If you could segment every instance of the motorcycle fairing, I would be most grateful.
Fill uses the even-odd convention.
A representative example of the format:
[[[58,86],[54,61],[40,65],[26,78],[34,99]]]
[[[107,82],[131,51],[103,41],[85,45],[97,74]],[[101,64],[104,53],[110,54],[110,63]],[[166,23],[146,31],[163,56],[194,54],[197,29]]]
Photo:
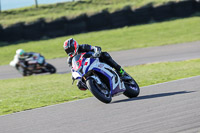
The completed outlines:
[[[85,65],[84,65],[82,70],[85,75],[88,71],[93,70],[101,73],[106,76],[109,80],[111,91],[112,92],[110,92],[112,96],[113,96],[121,92],[124,92],[125,91],[125,87],[123,81],[122,83],[119,77],[113,69],[114,68],[112,68],[108,65],[104,63],[99,62],[99,60],[97,57],[96,59],[92,58],[86,58],[85,62],[88,62],[84,64],[87,64]],[[114,73],[116,74],[113,74]]]
[[[72,77],[74,77],[74,79],[81,79],[81,74],[78,72],[72,69]]]

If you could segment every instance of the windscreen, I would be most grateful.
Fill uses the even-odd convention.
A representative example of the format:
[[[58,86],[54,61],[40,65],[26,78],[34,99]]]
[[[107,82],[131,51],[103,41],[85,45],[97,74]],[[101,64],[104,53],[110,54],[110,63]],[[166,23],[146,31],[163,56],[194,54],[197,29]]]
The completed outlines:
[[[83,57],[84,53],[80,54],[79,54],[73,57],[72,62],[72,68],[76,71],[80,71],[82,68]]]

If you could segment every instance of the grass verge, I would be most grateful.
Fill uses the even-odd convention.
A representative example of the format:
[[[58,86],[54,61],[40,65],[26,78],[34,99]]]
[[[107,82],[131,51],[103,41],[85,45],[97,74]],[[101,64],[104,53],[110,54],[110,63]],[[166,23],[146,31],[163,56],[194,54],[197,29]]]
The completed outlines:
[[[65,57],[66,55],[64,51],[62,46],[64,41],[69,38],[73,37],[80,43],[87,43],[92,45],[101,46],[104,51],[116,51],[129,49],[146,47],[155,46],[178,43],[189,42],[200,40],[200,17],[193,17],[189,18],[168,21],[166,22],[135,26],[121,28],[117,29],[86,33],[70,36],[61,37],[54,39],[27,42],[23,43],[13,44],[8,46],[0,47],[0,61],[1,59],[0,65],[7,64],[12,60],[15,53],[16,49],[22,48],[26,51],[38,52],[45,56],[48,59],[61,57]]]
[[[71,74],[63,74],[61,75],[57,74],[52,75],[44,75],[32,76],[23,78],[3,80],[0,80],[0,115],[3,115],[21,111],[41,107],[61,103],[74,100],[81,99],[92,96],[89,91],[81,91],[77,89],[76,85],[71,86]],[[130,67],[125,68],[126,71],[134,77],[140,86],[140,87],[169,81],[184,78],[200,75],[200,59],[194,59],[196,60],[191,60],[176,62],[157,63],[153,64],[142,65]]]
[[[85,13],[89,15],[94,14],[103,10],[107,10],[110,12],[114,12],[112,11],[118,10],[126,6],[129,6],[135,9],[145,5],[149,3],[151,3],[154,5],[158,5],[171,1],[177,1],[175,0],[79,0],[81,1],[72,2],[68,2],[53,4],[44,5],[40,5],[39,8],[35,8],[34,6],[17,9],[7,10],[9,11],[4,11],[0,13],[0,24],[4,27],[20,22],[31,23],[29,22],[35,21],[40,18],[43,18],[48,22],[64,16],[68,18],[73,18]]]

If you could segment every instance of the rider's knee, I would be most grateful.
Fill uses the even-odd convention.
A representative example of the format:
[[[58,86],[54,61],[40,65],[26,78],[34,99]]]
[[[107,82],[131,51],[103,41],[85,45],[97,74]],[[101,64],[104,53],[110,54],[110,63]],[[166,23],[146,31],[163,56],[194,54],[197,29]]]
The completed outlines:
[[[110,59],[111,58],[110,54],[106,52],[102,52],[102,54],[103,58]]]

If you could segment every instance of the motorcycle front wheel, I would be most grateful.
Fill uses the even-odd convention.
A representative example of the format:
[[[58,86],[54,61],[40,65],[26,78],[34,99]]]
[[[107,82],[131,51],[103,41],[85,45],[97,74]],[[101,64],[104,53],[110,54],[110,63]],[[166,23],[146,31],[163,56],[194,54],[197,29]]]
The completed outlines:
[[[16,68],[19,72],[19,73],[23,75],[21,76],[28,76],[32,75],[31,71],[29,71],[18,65],[17,64]]]
[[[103,91],[101,88],[100,89],[94,79],[88,79],[86,82],[86,84],[89,89],[94,96],[99,100],[104,103],[110,103],[112,99],[111,94],[108,92]]]

